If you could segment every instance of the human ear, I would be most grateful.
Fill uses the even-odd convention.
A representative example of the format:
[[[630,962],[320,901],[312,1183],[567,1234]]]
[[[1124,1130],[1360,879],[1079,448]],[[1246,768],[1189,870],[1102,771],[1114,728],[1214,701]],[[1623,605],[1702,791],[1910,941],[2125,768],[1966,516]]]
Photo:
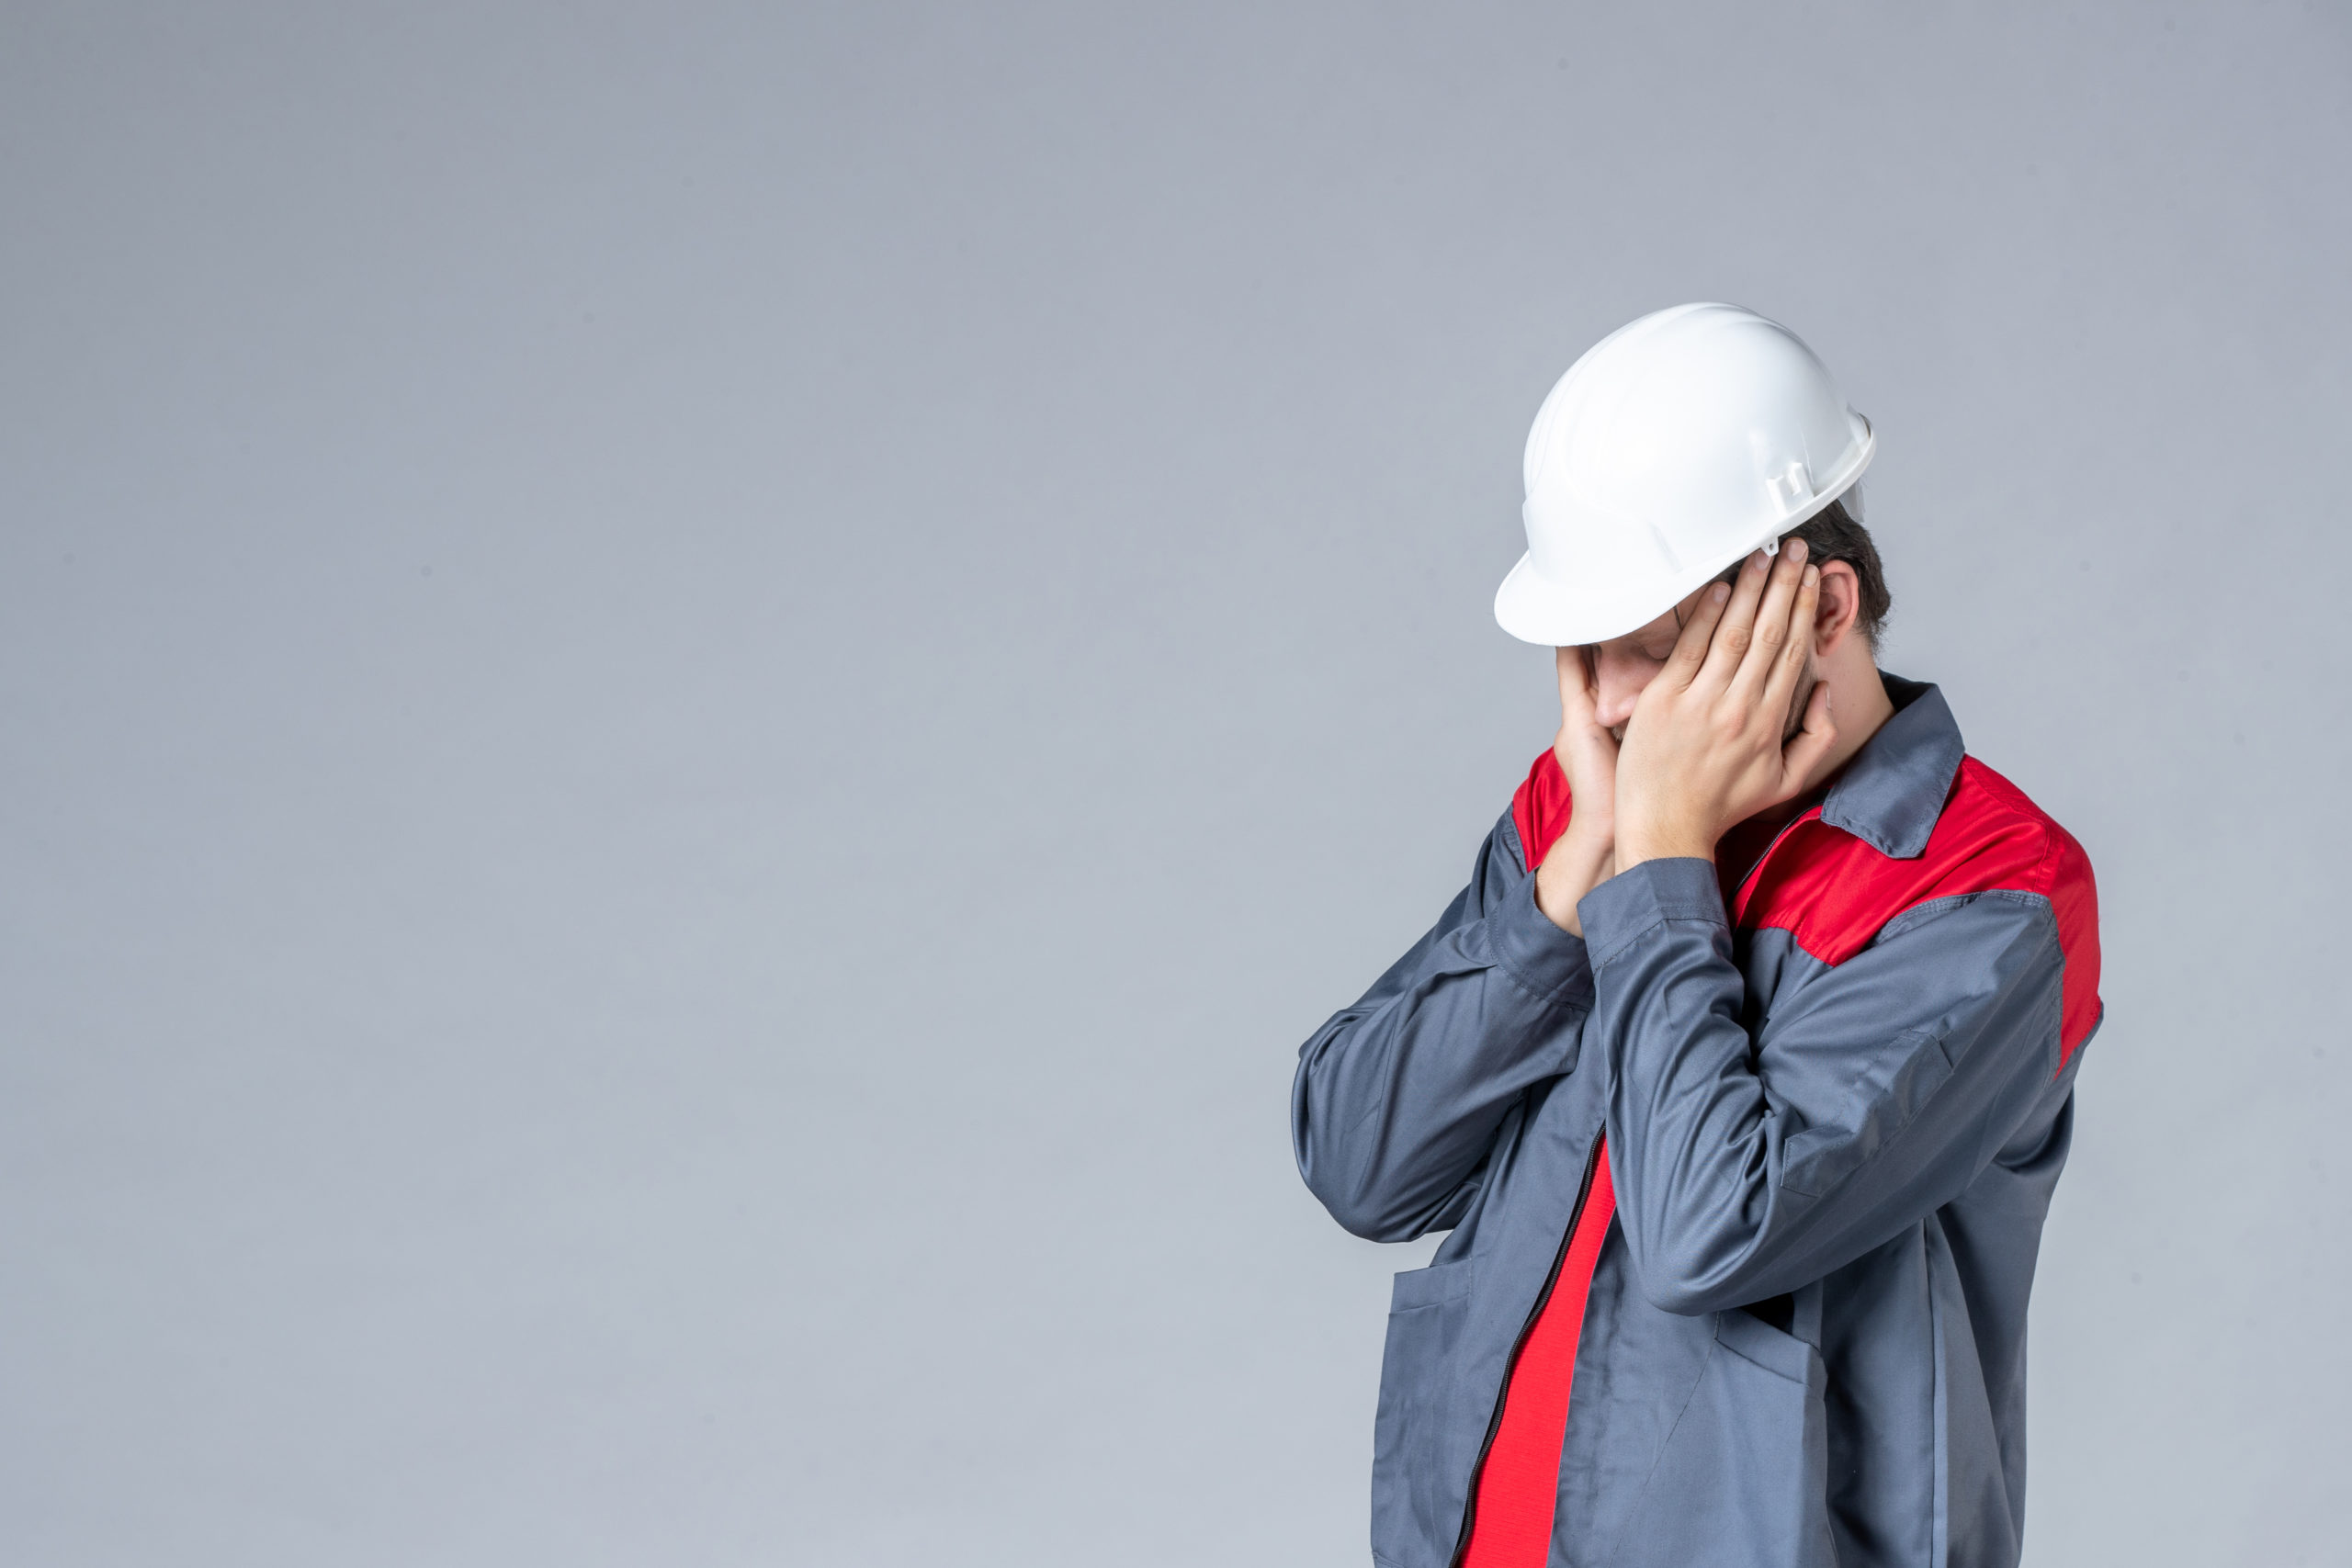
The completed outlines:
[[[1859,578],[1849,562],[1834,560],[1821,565],[1814,629],[1815,652],[1818,657],[1829,654],[1852,632],[1858,619],[1860,604]]]

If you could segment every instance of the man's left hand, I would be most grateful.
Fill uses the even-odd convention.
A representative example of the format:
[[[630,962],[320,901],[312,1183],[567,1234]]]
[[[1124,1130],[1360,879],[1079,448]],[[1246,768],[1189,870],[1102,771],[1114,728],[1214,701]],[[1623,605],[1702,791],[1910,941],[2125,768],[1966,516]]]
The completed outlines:
[[[1801,540],[1790,540],[1773,559],[1758,551],[1733,585],[1716,585],[1702,595],[1664,669],[1645,688],[1625,728],[1617,770],[1616,869],[1621,872],[1645,860],[1675,857],[1712,859],[1722,833],[1738,822],[1799,793],[1836,740],[1826,683],[1816,684],[1806,702],[1800,729],[1789,735],[1788,719],[1811,647],[1820,577]]]

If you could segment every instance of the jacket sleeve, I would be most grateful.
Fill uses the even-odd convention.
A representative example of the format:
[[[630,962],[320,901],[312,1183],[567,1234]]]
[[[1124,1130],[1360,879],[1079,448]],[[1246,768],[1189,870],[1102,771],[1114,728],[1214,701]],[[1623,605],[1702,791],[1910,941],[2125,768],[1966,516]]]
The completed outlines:
[[[2057,1102],[2063,957],[2050,904],[2029,895],[1990,891],[1939,899],[1899,915],[1864,951],[1776,989],[1770,1013],[1751,1021],[1713,865],[1699,859],[1648,861],[1600,886],[1578,905],[1595,967],[1596,1004],[1587,1031],[1611,1074],[1606,1132],[1620,1221],[1645,1293],[1659,1308],[1686,1314],[1725,1309],[1792,1291],[1850,1261],[1959,1195],[2039,1108]]]
[[[1308,1187],[1344,1228],[1371,1240],[1401,1241],[1456,1224],[1475,1194],[1479,1172],[1504,1117],[1528,1086],[1573,1069],[1592,992],[1584,941],[1559,929],[1537,908],[1511,817],[1506,814],[1487,840],[1469,883],[1430,931],[1351,1006],[1332,1016],[1302,1047],[1292,1097],[1293,1136],[1299,1168]]]

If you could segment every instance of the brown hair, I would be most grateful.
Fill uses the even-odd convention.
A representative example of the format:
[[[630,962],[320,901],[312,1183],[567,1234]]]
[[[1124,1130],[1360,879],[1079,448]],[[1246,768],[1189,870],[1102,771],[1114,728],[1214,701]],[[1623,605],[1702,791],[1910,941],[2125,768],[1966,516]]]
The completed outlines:
[[[1877,648],[1892,603],[1876,546],[1857,515],[1859,504],[1850,513],[1844,495],[1822,511],[1782,536],[1783,539],[1804,539],[1808,547],[1808,561],[1820,567],[1842,560],[1853,570],[1859,584],[1860,604],[1857,621],[1872,649]],[[1736,563],[1724,575],[1724,581],[1736,577],[1741,563]]]

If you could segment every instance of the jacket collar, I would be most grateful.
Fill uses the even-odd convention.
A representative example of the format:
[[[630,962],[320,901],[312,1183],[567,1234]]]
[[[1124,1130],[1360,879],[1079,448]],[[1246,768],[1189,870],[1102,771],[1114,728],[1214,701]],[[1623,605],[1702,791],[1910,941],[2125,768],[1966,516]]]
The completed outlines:
[[[1823,802],[1820,820],[1858,836],[1891,858],[1910,859],[1921,855],[1946,801],[1964,751],[1962,737],[1939,688],[1881,671],[1881,680],[1896,710],[1847,765]]]

